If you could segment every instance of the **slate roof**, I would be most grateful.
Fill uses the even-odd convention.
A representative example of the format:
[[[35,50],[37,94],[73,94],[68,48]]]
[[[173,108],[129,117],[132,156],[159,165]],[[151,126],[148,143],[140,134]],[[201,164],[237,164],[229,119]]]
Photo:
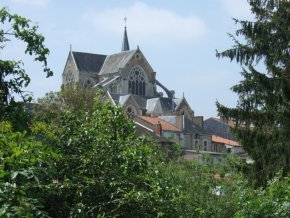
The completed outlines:
[[[125,67],[125,66],[135,53],[136,52],[136,48],[135,50],[130,50],[121,52],[116,54],[110,55],[107,56],[104,63],[102,68],[99,73],[99,75],[103,75],[112,73],[116,73],[120,71],[119,70]]]
[[[72,54],[76,64],[79,71],[84,71],[90,73],[98,73],[101,69],[107,56],[106,55],[94,54],[90,53],[78,52],[73,51]]]
[[[114,101],[115,103],[119,103],[119,98],[121,95],[120,94],[116,94],[110,93],[110,95]]]
[[[123,104],[125,100],[124,96],[127,96],[126,100],[130,95],[134,99],[140,108],[140,109],[145,110],[150,114],[150,113],[157,114],[161,114],[169,112],[172,112],[172,107],[174,112],[177,107],[176,101],[178,103],[181,101],[178,99],[173,99],[164,97],[152,98],[147,98],[144,96],[135,95],[129,94],[128,95],[114,94],[110,93],[111,96],[115,103],[120,103],[121,105]]]
[[[226,138],[228,138],[231,140],[235,140],[235,137],[231,134],[230,129],[230,125],[227,124],[223,122],[219,119],[215,118],[210,118],[204,121],[204,128],[212,134],[215,135]]]
[[[115,103],[119,103],[121,104],[120,100],[124,101],[124,96],[127,96],[127,98],[130,96],[134,97],[133,98],[141,109],[145,110],[146,108],[146,106],[147,98],[146,98],[143,96],[134,95],[130,94],[127,95],[115,94],[110,93],[111,96]]]
[[[128,38],[127,33],[126,27],[125,26],[123,39],[121,51],[123,51],[130,50]]]
[[[172,98],[170,98],[160,97],[160,99],[159,97],[160,101],[163,112],[167,112],[174,111],[174,110],[176,106],[176,105]]]
[[[192,121],[185,117],[184,118],[184,127],[183,131],[186,133],[190,133],[202,135],[210,135],[210,133],[206,130],[193,123]],[[159,118],[168,122],[174,125],[177,121],[176,120],[176,116],[159,116]]]
[[[206,130],[200,127],[187,118],[185,116],[184,121],[184,128],[185,132],[188,132],[201,135],[210,135],[210,133]]]
[[[101,86],[102,87],[106,86],[110,84],[115,81],[115,80],[119,78],[119,76],[112,76],[114,77],[109,77],[104,79],[93,87],[96,87]]]
[[[177,106],[176,102],[178,102],[178,100],[170,98],[163,97],[160,97],[156,98],[152,98],[147,100],[147,104],[146,109],[147,109],[149,113],[154,113],[161,114],[169,112],[175,111],[175,110]]]
[[[143,97],[145,96],[132,95],[135,100],[141,109],[145,110],[146,108],[147,98]]]
[[[119,104],[122,106],[125,104],[130,97],[130,94],[126,95],[119,96]]]

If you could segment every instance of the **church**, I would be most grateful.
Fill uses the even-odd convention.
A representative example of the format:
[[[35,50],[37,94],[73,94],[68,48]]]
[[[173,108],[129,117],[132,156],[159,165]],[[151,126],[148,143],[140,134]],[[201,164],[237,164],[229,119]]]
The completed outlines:
[[[125,26],[121,49],[119,53],[107,55],[78,52],[70,50],[67,59],[62,76],[62,84],[65,85],[72,83],[78,83],[83,87],[92,87],[105,89],[108,99],[110,99],[113,105],[119,105],[128,115],[134,119],[136,124],[145,127],[146,123],[154,125],[162,123],[164,128],[169,129],[164,136],[181,144],[184,150],[197,151],[195,150],[210,151],[212,143],[212,136],[203,127],[203,116],[196,116],[184,96],[176,99],[174,91],[169,89],[156,79],[156,73],[142,52],[139,46],[135,49],[130,49],[126,25]],[[157,89],[164,91],[159,93]],[[150,129],[147,124],[147,129]],[[173,127],[169,128],[170,124]],[[159,119],[157,123],[156,119]]]
[[[156,73],[138,46],[137,49],[130,50],[126,27],[125,26],[121,52],[110,55],[95,54],[71,51],[70,52],[62,75],[63,85],[74,82],[78,82],[82,87],[99,87],[105,89],[114,103],[119,104],[129,114],[133,116],[140,115],[147,115],[156,116],[161,115],[184,114],[190,118],[194,115],[185,98],[175,98],[173,90],[169,90],[156,79]],[[166,95],[165,98],[163,92],[157,92],[157,87],[163,90]]]

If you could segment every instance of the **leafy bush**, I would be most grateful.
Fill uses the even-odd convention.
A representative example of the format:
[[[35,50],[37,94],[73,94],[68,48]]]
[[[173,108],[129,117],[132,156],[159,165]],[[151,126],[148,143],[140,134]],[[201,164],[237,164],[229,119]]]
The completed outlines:
[[[47,193],[53,190],[53,181],[55,174],[53,170],[53,161],[57,159],[58,156],[53,147],[43,141],[38,141],[35,139],[36,135],[41,136],[38,134],[49,137],[46,133],[46,128],[42,125],[35,126],[32,130],[32,135],[29,135],[25,132],[13,132],[10,122],[0,122],[0,216],[9,217],[46,217],[47,215],[44,207],[46,199]]]

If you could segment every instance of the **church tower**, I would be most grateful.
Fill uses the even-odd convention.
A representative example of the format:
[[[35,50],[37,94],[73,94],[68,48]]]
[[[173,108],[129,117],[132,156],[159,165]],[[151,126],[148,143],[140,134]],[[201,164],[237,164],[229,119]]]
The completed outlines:
[[[129,46],[128,35],[127,37],[126,22],[127,18],[126,17],[124,18],[125,24],[124,33],[122,45],[121,52],[130,50]]]

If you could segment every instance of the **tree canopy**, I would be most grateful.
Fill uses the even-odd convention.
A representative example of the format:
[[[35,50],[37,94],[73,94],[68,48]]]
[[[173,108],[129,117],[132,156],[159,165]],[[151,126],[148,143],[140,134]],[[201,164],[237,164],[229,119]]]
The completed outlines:
[[[25,54],[32,55],[34,56],[34,60],[43,64],[43,70],[46,74],[47,77],[54,75],[47,65],[47,58],[49,54],[49,50],[44,44],[45,38],[38,31],[38,25],[33,25],[29,19],[20,16],[16,14],[9,13],[8,9],[4,7],[0,9],[0,21],[2,24],[0,31],[0,49],[5,49],[5,45],[10,42],[16,39],[21,41],[25,43],[26,47]],[[13,94],[16,94],[21,96],[23,100],[27,100],[29,96],[24,94],[23,87],[26,87],[30,82],[30,78],[23,67],[24,63],[20,60],[19,61],[11,60],[6,60],[0,59],[0,103],[2,108],[10,102],[15,100]]]
[[[90,89],[79,89],[75,86],[56,93],[50,93],[40,100],[31,114],[19,107],[14,108],[13,99],[2,98],[1,105],[13,108],[13,113],[4,121],[0,119],[0,217],[274,217],[290,217],[290,193],[289,178],[282,176],[280,172],[262,188],[254,189],[240,173],[246,168],[245,164],[232,156],[228,156],[218,163],[206,155],[201,162],[159,158],[159,148],[149,138],[136,136],[133,122],[125,114],[122,109],[106,102],[103,96]],[[260,136],[268,136],[269,147],[278,144],[274,137],[282,137],[279,143],[287,141],[287,125],[280,120],[271,120],[279,123],[266,123],[258,119],[254,120],[252,112],[262,113],[261,118],[269,118],[260,104],[259,108],[248,112],[252,117],[244,121],[242,107],[231,110],[219,104],[221,112],[238,120],[236,132],[244,142],[249,142],[247,149],[253,149],[253,154],[259,154]],[[250,79],[243,85],[253,92],[257,91],[254,84],[261,88],[263,84],[274,77],[271,72],[263,74],[258,72],[254,75],[262,75],[267,79],[254,81],[251,76],[255,70],[251,64],[244,69]],[[285,159],[283,146],[273,149]],[[218,55],[226,57],[233,51],[229,50]],[[277,118],[283,110],[277,104]],[[270,89],[283,93],[280,86]],[[6,9],[1,11],[9,21],[10,14],[5,15]],[[2,77],[3,84],[9,84],[6,77]],[[22,84],[15,83],[21,93]],[[247,132],[250,139],[241,138]],[[268,100],[264,91],[262,101]],[[27,128],[20,128],[10,123],[18,124]],[[271,96],[281,99],[282,104],[285,97]],[[8,93],[14,90],[8,85]],[[285,66],[277,65],[283,70]],[[250,138],[256,134],[256,138]]]
[[[264,184],[270,178],[275,175],[278,170],[282,168],[284,173],[290,172],[290,47],[290,30],[289,26],[290,20],[290,2],[287,0],[248,0],[252,12],[255,16],[254,21],[233,19],[240,28],[235,33],[235,35],[230,35],[234,42],[233,47],[223,52],[217,52],[217,57],[226,58],[237,61],[243,68],[242,75],[244,78],[240,83],[232,87],[232,90],[238,94],[239,98],[236,108],[229,108],[217,102],[219,114],[225,117],[236,121],[236,127],[232,130],[246,150],[255,161],[252,176],[257,184]],[[239,37],[244,39],[239,41]]]
[[[30,118],[29,114],[25,112],[24,104],[15,101],[15,96],[20,96],[24,102],[31,101],[31,95],[24,92],[24,87],[28,86],[30,82],[30,78],[25,70],[23,60],[5,60],[1,57],[0,62],[0,120],[9,120],[12,124],[14,129],[22,130],[28,128]],[[22,17],[16,14],[9,13],[8,9],[4,7],[5,8],[0,8],[0,23],[2,24],[0,30],[0,50],[3,50],[8,43],[12,43],[17,40],[23,42],[26,47],[24,53],[33,56],[35,61],[42,63],[43,70],[47,77],[54,75],[47,65],[47,58],[49,54],[49,49],[44,44],[45,38],[38,31],[38,25],[33,25],[29,19]]]

